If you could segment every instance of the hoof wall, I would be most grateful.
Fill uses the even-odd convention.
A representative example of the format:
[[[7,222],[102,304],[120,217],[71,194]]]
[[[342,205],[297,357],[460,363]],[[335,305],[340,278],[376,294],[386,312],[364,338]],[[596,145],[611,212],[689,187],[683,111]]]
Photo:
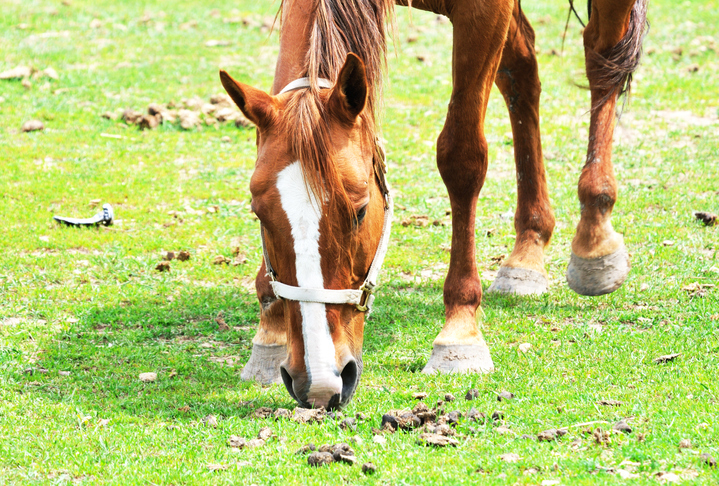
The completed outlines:
[[[251,356],[241,373],[241,379],[247,381],[254,380],[262,384],[281,383],[280,365],[286,358],[287,350],[285,345],[271,345],[253,344],[253,348]]]
[[[537,271],[528,269],[509,267],[501,267],[495,279],[487,291],[489,293],[513,294],[522,296],[533,295],[540,295],[546,293],[548,289],[548,281],[544,274]]]
[[[611,293],[621,286],[629,273],[630,265],[629,258],[626,247],[622,246],[614,252],[608,255],[593,259],[585,259],[577,256],[572,252],[566,276],[569,287],[578,294],[588,296],[597,296]]]
[[[494,365],[487,345],[441,345],[435,344],[429,361],[422,372],[426,374],[433,374],[438,372],[443,374],[456,373],[488,373],[494,371]]]

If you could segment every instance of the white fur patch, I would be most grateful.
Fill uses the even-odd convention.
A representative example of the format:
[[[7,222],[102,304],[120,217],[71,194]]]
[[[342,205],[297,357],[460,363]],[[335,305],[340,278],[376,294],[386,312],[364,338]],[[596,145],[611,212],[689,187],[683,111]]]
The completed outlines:
[[[323,289],[324,286],[319,248],[321,206],[312,193],[308,191],[299,160],[289,165],[278,174],[277,185],[282,205],[290,224],[296,258],[295,262],[297,283],[299,287]],[[329,330],[326,313],[326,306],[320,303],[300,302],[306,367],[310,384],[309,397],[324,397],[328,399],[335,393],[339,393],[342,388],[342,383],[335,360],[335,348]]]

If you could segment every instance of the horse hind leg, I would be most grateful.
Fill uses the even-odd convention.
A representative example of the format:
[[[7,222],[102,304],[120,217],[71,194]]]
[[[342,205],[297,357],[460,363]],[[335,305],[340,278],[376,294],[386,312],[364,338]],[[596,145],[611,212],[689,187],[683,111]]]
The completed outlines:
[[[578,186],[581,214],[572,245],[572,253],[567,272],[568,285],[577,293],[590,296],[607,294],[619,288],[628,274],[630,266],[628,254],[621,235],[614,230],[611,223],[611,214],[617,198],[617,188],[611,158],[617,99],[628,87],[639,60],[642,41],[646,25],[646,0],[592,0],[590,20],[584,32],[586,67],[592,101],[588,149],[586,162],[581,173]]]
[[[449,270],[444,286],[445,324],[434,342],[432,356],[422,372],[463,373],[492,371],[494,367],[486,342],[476,324],[476,317],[483,293],[476,264],[475,249],[475,219],[477,199],[486,175],[488,150],[483,128],[488,99],[499,62],[512,11],[511,0],[497,0],[482,2],[457,0],[449,16],[454,25],[453,68],[453,88],[446,121],[437,143],[437,160],[438,168],[448,191],[452,210],[452,241]]]
[[[550,205],[542,153],[539,123],[539,105],[541,89],[534,46],[534,31],[516,2],[499,69],[495,81],[506,102],[513,132],[515,162],[517,178],[517,208],[514,220],[516,239],[512,253],[503,263],[488,292],[534,295],[545,293],[549,287],[544,264],[544,249],[549,242],[555,225],[555,219]]]
[[[241,373],[242,380],[254,380],[264,384],[281,383],[280,364],[287,358],[287,336],[283,302],[275,297],[270,286],[264,261],[255,280],[261,310],[259,327],[253,339],[253,346],[251,356]]]

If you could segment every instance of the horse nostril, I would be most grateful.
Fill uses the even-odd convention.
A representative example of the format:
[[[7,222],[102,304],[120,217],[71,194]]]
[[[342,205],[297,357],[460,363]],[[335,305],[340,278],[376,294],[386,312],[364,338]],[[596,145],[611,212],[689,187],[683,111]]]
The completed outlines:
[[[286,388],[292,397],[295,401],[300,402],[297,398],[294,391],[293,386],[293,380],[291,376],[284,366],[280,366],[281,377]]]
[[[341,373],[342,384],[341,403],[346,404],[352,396],[356,388],[359,375],[359,368],[355,360],[350,360],[345,366]]]
[[[336,410],[340,408],[342,404],[341,403],[341,399],[340,394],[334,394],[330,399],[326,407],[328,411],[329,410]]]

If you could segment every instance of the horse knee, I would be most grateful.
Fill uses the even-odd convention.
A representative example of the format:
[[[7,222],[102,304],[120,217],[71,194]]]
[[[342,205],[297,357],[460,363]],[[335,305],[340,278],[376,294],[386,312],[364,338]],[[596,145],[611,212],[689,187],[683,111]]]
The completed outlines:
[[[483,185],[487,169],[488,147],[486,140],[478,132],[472,137],[453,137],[446,128],[440,135],[437,145],[437,165],[441,176],[451,196],[460,194],[477,195]]]

